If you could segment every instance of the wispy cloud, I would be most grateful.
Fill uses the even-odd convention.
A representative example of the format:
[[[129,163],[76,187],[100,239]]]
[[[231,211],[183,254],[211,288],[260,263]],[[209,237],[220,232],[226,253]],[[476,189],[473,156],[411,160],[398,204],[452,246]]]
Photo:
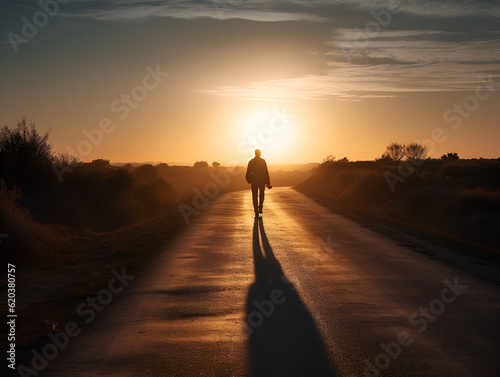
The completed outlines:
[[[283,101],[306,100],[319,100],[324,99],[329,96],[343,96],[346,94],[341,85],[336,85],[329,76],[310,75],[302,77],[276,80],[267,80],[253,83],[243,86],[219,86],[209,89],[203,89],[197,90],[197,92],[245,100],[268,100]]]
[[[465,91],[474,90],[477,85],[478,76],[486,73],[481,70],[472,74],[463,75],[463,68],[455,64],[414,64],[410,66],[376,65],[361,66],[345,63],[340,65],[326,75],[307,76],[287,79],[262,81],[243,86],[221,86],[197,91],[218,96],[244,100],[276,100],[287,101],[324,100],[334,98],[342,100],[359,100],[378,97],[391,97],[401,95],[405,92],[432,91]]]
[[[133,21],[161,17],[166,17],[186,19],[201,18],[228,19],[242,19],[265,22],[278,21],[307,21],[311,22],[326,21],[324,17],[318,15],[291,11],[283,7],[270,7],[268,3],[264,2],[220,1],[216,0],[208,1],[157,1],[153,0],[145,1],[139,1],[119,0],[103,4],[90,0],[80,0],[73,8],[62,12],[62,16],[69,17],[89,18],[104,21]]]
[[[476,37],[460,32],[448,32],[433,30],[400,30],[384,31],[374,34],[365,34],[362,41],[358,40],[355,30],[337,30],[332,40],[326,43],[333,49],[327,53],[339,61],[352,60],[360,60],[365,59],[368,63],[370,59],[390,59],[395,62],[406,63],[441,63],[445,62],[454,63],[476,63],[481,62],[500,63],[500,39],[482,36]]]
[[[68,17],[79,17],[116,22],[139,21],[157,17],[169,17],[183,19],[206,18],[242,19],[260,22],[283,22],[298,21],[319,24],[325,31],[324,49],[315,57],[311,50],[311,59],[325,59],[328,70],[322,74],[315,72],[292,78],[256,81],[243,86],[223,85],[199,89],[203,93],[242,99],[295,100],[312,100],[332,98],[355,100],[376,96],[390,96],[410,91],[451,91],[474,90],[478,75],[489,73],[498,74],[500,59],[500,43],[497,24],[500,19],[500,0],[421,0],[402,0],[391,2],[384,0],[311,0],[265,1],[218,0],[202,1],[117,0],[103,3],[93,0],[74,0],[72,7],[66,7],[64,15]],[[386,12],[390,3],[400,4],[396,11],[392,11],[389,23],[380,26],[377,32],[364,32],[366,24],[375,21],[374,13]]]
[[[346,3],[355,4],[355,6],[368,12],[375,9],[387,9],[390,3],[402,4],[398,9],[402,12],[413,15],[424,16],[439,18],[449,18],[462,17],[479,16],[500,17],[500,2],[496,0],[484,0],[480,1],[474,0],[407,0],[402,0],[391,2],[384,0],[373,0],[369,1],[357,0],[342,0],[338,3]]]
[[[104,2],[100,2],[93,0],[72,0],[73,6],[66,8],[63,14],[66,16],[91,18],[106,21],[128,21],[156,17],[192,18],[205,17],[230,19],[235,18],[257,21],[290,21],[294,20],[309,21],[325,21],[338,19],[339,10],[368,13],[371,11],[387,9],[390,2],[383,0],[366,1],[362,0],[324,0],[308,1],[302,0],[272,1],[255,0],[249,1],[234,0],[188,1],[172,0],[168,1],[152,0],[143,1],[119,0]],[[402,5],[397,10],[406,14],[437,18],[476,17],[500,17],[500,2],[496,0],[485,0],[481,1],[467,0],[426,0],[422,1],[410,0],[401,0],[394,2]]]
[[[244,99],[307,100],[334,98],[345,100],[359,100],[370,97],[399,95],[404,92],[427,91],[467,91],[476,89],[478,76],[492,73],[498,75],[500,71],[500,40],[470,40],[455,33],[432,30],[398,30],[384,31],[374,36],[362,47],[349,52],[349,62],[345,58],[346,50],[340,47],[342,42],[349,41],[352,37],[349,30],[335,31],[334,37],[325,44],[330,48],[326,53],[330,70],[324,75],[312,75],[295,78],[262,81],[243,86],[220,86],[203,91],[214,95]],[[445,37],[449,40],[440,40]]]

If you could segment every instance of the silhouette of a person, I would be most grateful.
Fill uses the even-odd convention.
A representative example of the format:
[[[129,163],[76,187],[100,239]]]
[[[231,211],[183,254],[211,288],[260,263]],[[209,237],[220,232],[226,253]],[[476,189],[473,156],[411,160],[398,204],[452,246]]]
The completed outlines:
[[[273,188],[270,184],[270,179],[266,161],[260,157],[262,152],[257,148],[255,151],[255,158],[249,161],[246,174],[246,178],[247,182],[251,184],[253,203],[255,214],[257,218],[258,213],[262,213],[264,198],[265,186],[267,183],[268,189]]]

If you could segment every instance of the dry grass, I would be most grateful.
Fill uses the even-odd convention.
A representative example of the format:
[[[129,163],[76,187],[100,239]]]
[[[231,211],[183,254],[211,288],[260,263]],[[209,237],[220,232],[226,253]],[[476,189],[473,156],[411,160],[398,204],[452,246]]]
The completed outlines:
[[[5,258],[8,258],[10,262],[21,261],[35,261],[44,264],[59,263],[64,256],[64,252],[70,245],[70,239],[68,231],[62,226],[43,224],[33,219],[29,211],[25,208],[20,206],[17,202],[20,197],[20,191],[17,189],[8,190],[3,180],[0,180],[0,228],[8,235],[5,241]]]
[[[81,322],[81,318],[76,313],[76,307],[88,297],[95,297],[99,290],[106,287],[114,269],[126,268],[127,273],[139,276],[146,269],[156,253],[164,249],[170,240],[181,231],[184,225],[182,218],[173,208],[162,215],[109,232],[84,231],[77,237],[70,239],[71,248],[58,263],[33,266],[21,264],[27,271],[19,274],[17,290],[18,294],[17,311],[23,314],[23,319],[17,330],[17,344],[20,348],[20,355],[24,354],[28,356],[33,344],[43,344],[49,332],[57,332],[69,321]],[[85,323],[79,323],[83,327]]]
[[[359,162],[343,162],[329,161],[320,165],[313,177],[297,187],[308,193],[316,193],[332,199],[340,205],[371,217],[382,219],[388,223],[399,225],[424,235],[438,238],[444,242],[449,242],[470,250],[480,250],[496,256],[500,255],[500,235],[497,231],[500,227],[500,160],[464,160],[451,163],[438,160],[427,160],[402,182],[397,184],[395,192],[391,192],[383,173],[389,171],[397,174],[399,164],[391,161]]]

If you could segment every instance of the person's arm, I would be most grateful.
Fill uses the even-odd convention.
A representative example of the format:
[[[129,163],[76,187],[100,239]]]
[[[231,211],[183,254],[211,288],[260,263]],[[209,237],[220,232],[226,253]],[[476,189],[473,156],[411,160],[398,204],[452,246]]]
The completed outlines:
[[[266,177],[266,181],[268,188],[271,188],[272,187],[270,183],[270,178],[268,169],[267,164],[264,160],[265,171]]]
[[[246,175],[246,179],[247,183],[249,183],[250,185],[251,181],[252,170],[251,167],[251,161],[248,163]]]

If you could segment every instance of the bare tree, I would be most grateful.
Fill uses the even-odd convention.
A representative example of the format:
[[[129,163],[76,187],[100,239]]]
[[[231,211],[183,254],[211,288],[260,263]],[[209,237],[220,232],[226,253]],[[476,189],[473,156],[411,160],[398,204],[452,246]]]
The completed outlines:
[[[67,153],[56,153],[58,154],[54,154],[52,159],[53,163],[57,163],[66,166],[73,166],[77,165],[81,162],[78,156]]]
[[[332,162],[336,160],[336,157],[332,155],[329,155],[325,157],[320,163],[320,164]]]
[[[396,161],[400,161],[405,155],[406,146],[403,144],[395,143],[395,142],[390,144],[386,147],[386,151],[382,154],[382,159],[384,159]]]
[[[428,147],[415,142],[406,145],[404,153],[409,161],[410,160],[416,161],[425,159],[427,156],[428,151]]]

